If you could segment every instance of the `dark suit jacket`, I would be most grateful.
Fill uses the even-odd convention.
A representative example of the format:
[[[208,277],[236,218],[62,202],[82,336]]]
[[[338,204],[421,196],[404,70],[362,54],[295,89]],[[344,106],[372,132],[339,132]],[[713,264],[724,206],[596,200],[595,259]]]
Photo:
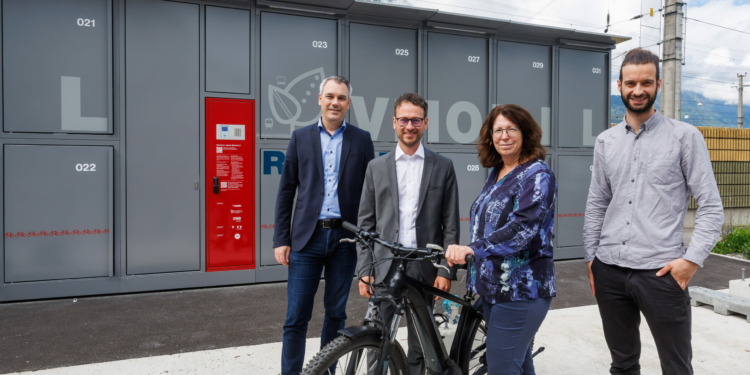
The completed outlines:
[[[417,246],[424,247],[429,243],[437,244],[445,248],[449,245],[459,243],[459,213],[458,190],[454,168],[451,160],[425,148],[425,157],[419,194],[417,218],[415,223]],[[394,243],[398,242],[399,216],[399,197],[394,150],[388,154],[373,160],[368,166],[359,211],[358,226],[368,231],[376,231],[386,240]],[[420,262],[423,280],[431,284],[437,275],[455,280],[455,266],[448,272],[436,268],[427,261]],[[373,255],[358,246],[358,260],[357,271],[373,262]],[[381,283],[391,266],[390,260],[378,265],[375,275],[375,283]],[[392,256],[389,250],[376,244],[374,250],[376,260],[388,258]],[[447,266],[447,262],[444,260],[440,263]]]
[[[290,246],[293,251],[298,251],[305,247],[315,228],[323,203],[325,192],[320,134],[316,123],[293,132],[288,147],[283,167],[277,196],[273,247]],[[344,221],[356,223],[364,177],[367,165],[374,157],[374,148],[369,132],[360,129],[347,122],[347,128],[343,133],[343,137],[339,168],[338,192],[340,212]],[[291,221],[295,192],[297,196],[293,222]]]

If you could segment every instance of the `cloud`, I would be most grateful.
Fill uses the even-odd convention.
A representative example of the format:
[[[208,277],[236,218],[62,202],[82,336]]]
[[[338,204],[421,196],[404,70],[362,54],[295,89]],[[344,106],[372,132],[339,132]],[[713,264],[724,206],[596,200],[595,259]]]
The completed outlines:
[[[710,66],[729,67],[733,67],[737,65],[733,61],[731,51],[726,47],[720,47],[710,51],[703,60],[704,63]]]

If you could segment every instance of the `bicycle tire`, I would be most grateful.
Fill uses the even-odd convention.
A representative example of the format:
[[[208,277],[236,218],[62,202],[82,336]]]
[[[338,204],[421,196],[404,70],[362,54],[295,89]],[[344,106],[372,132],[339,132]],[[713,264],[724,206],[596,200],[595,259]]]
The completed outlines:
[[[379,347],[381,343],[381,339],[380,335],[367,335],[359,337],[353,340],[351,338],[342,335],[332,341],[318,352],[308,363],[302,371],[301,375],[328,375],[330,367],[337,362],[336,374],[343,375],[346,369],[346,365],[342,365],[340,359],[345,358],[348,354],[365,349],[372,349],[379,353]],[[394,342],[388,367],[388,375],[408,375],[409,371],[404,350],[398,342]],[[362,368],[360,364],[356,372],[357,375],[363,374],[367,374],[366,367]],[[359,363],[366,363],[365,360]]]

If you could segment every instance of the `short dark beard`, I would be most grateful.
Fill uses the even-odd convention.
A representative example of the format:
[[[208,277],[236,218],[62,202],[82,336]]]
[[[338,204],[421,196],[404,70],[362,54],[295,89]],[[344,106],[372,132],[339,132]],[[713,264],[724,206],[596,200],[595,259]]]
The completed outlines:
[[[403,132],[400,136],[397,131],[397,136],[400,142],[404,144],[405,146],[410,147],[411,147],[421,142],[421,137],[417,132],[417,136],[414,142],[410,144],[408,144],[405,142],[403,137],[404,133]]]
[[[638,114],[646,113],[651,111],[656,99],[656,95],[652,96],[648,94],[644,94],[648,97],[646,104],[641,108],[635,108],[630,105],[629,100],[629,96],[626,98],[621,92],[621,99],[626,107],[631,113]]]

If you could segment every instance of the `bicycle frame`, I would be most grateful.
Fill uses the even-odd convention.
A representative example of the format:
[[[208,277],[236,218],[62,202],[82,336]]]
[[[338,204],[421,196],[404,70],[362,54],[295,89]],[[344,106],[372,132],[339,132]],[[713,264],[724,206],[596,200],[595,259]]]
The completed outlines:
[[[423,351],[425,367],[427,373],[443,374],[446,369],[458,366],[462,372],[467,371],[470,357],[464,354],[470,352],[472,341],[470,335],[475,325],[480,324],[483,318],[483,314],[473,307],[470,302],[445,292],[425,283],[405,275],[405,258],[394,261],[395,265],[385,280],[389,283],[387,296],[375,297],[374,300],[387,303],[395,304],[395,313],[390,322],[382,321],[381,356],[375,368],[375,374],[384,374],[388,364],[390,352],[403,314],[410,314],[416,325],[416,331]],[[449,353],[446,349],[433,316],[432,298],[428,294],[446,299],[462,306],[461,315],[457,327],[456,334]],[[363,323],[373,322],[370,318],[373,314],[369,311]],[[404,301],[403,305],[398,301]]]

